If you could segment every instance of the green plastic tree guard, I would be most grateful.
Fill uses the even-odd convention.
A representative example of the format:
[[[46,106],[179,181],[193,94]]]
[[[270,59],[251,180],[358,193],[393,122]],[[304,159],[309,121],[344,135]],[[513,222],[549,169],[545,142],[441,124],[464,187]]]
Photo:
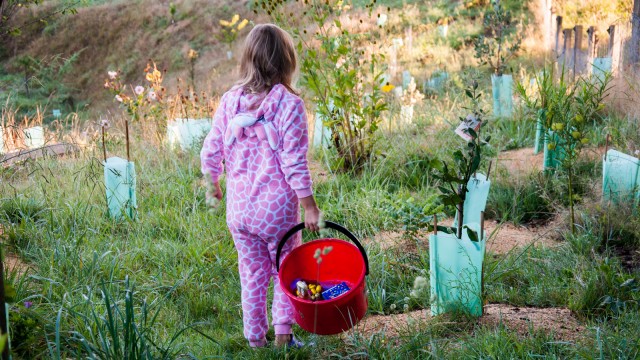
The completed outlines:
[[[44,138],[44,130],[42,126],[35,126],[37,127],[28,128],[23,130],[24,136],[24,144],[27,148],[32,149],[36,149],[44,146],[45,143]]]
[[[600,80],[598,81],[603,81],[606,73],[610,73],[612,69],[612,57],[606,57],[604,58],[594,58],[592,66],[592,76]]]
[[[513,107],[513,80],[512,75],[506,75],[498,76],[493,73],[491,77],[492,85],[493,102],[494,114],[497,117],[508,117],[512,115]]]
[[[407,70],[404,70],[402,73],[402,85],[403,89],[407,89],[411,81],[412,75],[411,77],[411,73]]]
[[[329,129],[324,125],[324,116],[320,112],[316,111],[314,124],[313,141],[313,148],[319,148],[328,149],[331,139],[331,133]]]
[[[111,157],[106,160],[104,171],[106,194],[109,216],[116,220],[120,220],[127,216],[131,219],[135,219],[137,212],[136,187],[136,176],[134,163],[118,157]]]
[[[544,139],[544,156],[543,169],[546,170],[553,169],[557,169],[561,164],[565,156],[563,151],[559,148],[558,144],[560,144],[560,139],[554,132],[549,130],[547,134]],[[554,150],[550,150],[548,145],[552,142],[557,145]]]
[[[211,119],[183,119],[179,118],[171,121],[167,124],[167,141],[170,146],[174,147],[179,145],[182,151],[187,151],[193,148],[195,145],[200,144],[203,139],[211,129]]]
[[[481,316],[483,304],[482,297],[482,271],[486,245],[486,236],[482,236],[482,241],[474,242],[469,239],[465,230],[460,240],[455,235],[442,232],[430,235],[429,240],[430,263],[431,315],[437,315],[450,312],[459,313],[465,313],[472,316]],[[468,224],[468,226],[479,234],[479,224]]]
[[[449,78],[448,72],[444,71],[439,71],[432,74],[430,78],[425,82],[424,87],[424,91],[426,92],[429,90],[438,92],[442,90],[446,82]]]
[[[542,148],[543,148],[545,139],[544,138],[544,129],[543,120],[539,116],[536,122],[536,135],[534,147],[534,154],[538,154]]]
[[[480,223],[481,216],[481,212],[485,211],[486,205],[488,198],[491,183],[484,174],[479,173],[470,179],[467,186],[468,192],[467,192],[464,204],[464,210],[463,225],[474,223]],[[453,227],[457,226],[458,217],[456,213],[452,226]]]
[[[603,161],[603,200],[606,202],[611,202],[623,204],[627,204],[633,202],[635,206],[638,206],[640,199],[640,159],[609,148]]]

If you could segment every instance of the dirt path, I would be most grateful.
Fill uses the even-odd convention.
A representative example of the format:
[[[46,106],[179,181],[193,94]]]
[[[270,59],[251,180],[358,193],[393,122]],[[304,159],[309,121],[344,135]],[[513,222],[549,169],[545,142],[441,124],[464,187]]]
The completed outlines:
[[[7,251],[3,244],[5,239],[3,235],[4,234],[2,225],[0,225],[0,246],[3,246],[4,266],[4,270],[5,274],[10,274],[13,272],[17,272],[18,275],[22,275],[26,273],[30,266],[22,260],[19,256],[13,253]]]
[[[484,307],[484,313],[474,326],[483,326],[494,328],[503,325],[523,337],[529,336],[531,329],[554,334],[556,339],[567,341],[575,341],[585,329],[571,313],[569,309],[559,308],[548,308],[518,307],[502,304],[489,304]],[[429,310],[420,310],[411,312],[389,315],[379,315],[369,316],[364,319],[350,331],[346,337],[357,335],[369,338],[377,334],[382,334],[388,339],[410,334],[429,325],[433,326],[451,324],[448,318],[442,317],[432,317]]]
[[[494,220],[490,220],[485,223],[487,235],[488,235],[487,246],[487,251],[497,254],[506,254],[514,249],[523,248],[530,245],[537,246],[552,247],[558,245],[563,223],[558,218],[542,226],[534,227],[517,226],[511,223],[500,224]],[[403,238],[403,232],[399,231],[384,231],[377,234],[372,238],[367,238],[363,241],[370,244],[375,243],[383,250],[401,249],[405,252],[410,252],[417,253],[419,248],[428,249],[428,235],[427,231],[420,233],[420,241]],[[445,219],[442,224],[450,224],[454,219]]]

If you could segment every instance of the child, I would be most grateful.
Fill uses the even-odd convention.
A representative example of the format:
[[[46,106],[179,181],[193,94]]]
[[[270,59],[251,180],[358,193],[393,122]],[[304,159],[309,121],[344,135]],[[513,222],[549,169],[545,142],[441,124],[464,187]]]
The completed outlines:
[[[267,288],[272,277],[274,284],[274,298],[272,306],[272,317],[277,345],[301,346],[292,335],[293,309],[289,300],[280,288],[275,265],[275,258],[278,242],[287,231],[300,221],[299,202],[305,210],[305,224],[308,229],[317,232],[320,213],[312,194],[311,179],[306,157],[308,146],[307,120],[303,101],[297,96],[292,86],[292,80],[296,67],[296,54],[291,36],[275,25],[264,24],[255,26],[247,37],[241,63],[241,80],[231,90],[224,94],[214,117],[212,129],[205,140],[201,155],[202,172],[212,180],[213,190],[207,194],[221,200],[222,194],[218,180],[223,171],[222,162],[224,158],[227,175],[227,223],[233,238],[238,254],[243,316],[244,334],[252,347],[265,346],[268,327],[266,303]],[[302,242],[299,233],[287,242],[283,250],[283,257]]]

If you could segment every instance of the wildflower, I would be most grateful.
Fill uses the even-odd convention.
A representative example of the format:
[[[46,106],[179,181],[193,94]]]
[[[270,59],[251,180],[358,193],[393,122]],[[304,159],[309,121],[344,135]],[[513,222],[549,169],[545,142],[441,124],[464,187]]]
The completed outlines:
[[[231,22],[231,24],[232,26],[236,24],[239,21],[240,17],[238,14],[236,14],[232,17]]]
[[[105,81],[104,86],[106,88],[110,88],[110,83],[107,81]]]
[[[137,95],[141,95],[144,91],[144,87],[143,87],[139,85],[137,86],[136,86],[134,90]]]
[[[153,101],[157,100],[157,96],[155,92],[156,91],[150,91],[148,94],[148,100]]]
[[[198,58],[198,52],[193,49],[190,49],[188,53],[188,58],[192,60],[194,60]]]
[[[390,305],[390,310],[393,311],[396,309],[396,305],[395,303]]]
[[[25,301],[23,304],[26,309],[27,307],[27,309],[32,307],[33,303],[29,301]]]
[[[219,21],[220,25],[221,25],[225,27],[227,27],[231,25],[229,22],[230,21],[222,20],[222,19]]]
[[[409,308],[408,304],[404,304],[403,307],[403,309],[405,312],[409,310]]]
[[[100,122],[100,126],[103,127],[108,128],[110,125],[108,120],[106,119],[102,119]]]
[[[119,102],[123,102],[123,98],[119,95],[115,95],[115,100]]]
[[[238,31],[242,30],[248,23],[248,21],[249,20],[245,19],[240,22],[237,27]]]
[[[426,278],[421,276],[415,277],[413,289],[410,293],[410,296],[416,298],[422,295],[426,290],[428,286],[428,282]],[[408,304],[405,304],[407,307],[408,308]]]
[[[108,75],[111,80],[112,78],[112,80],[116,78],[118,74],[116,71],[108,71]]]
[[[387,85],[382,86],[382,91],[386,93],[390,92],[391,91],[395,88],[395,86],[389,83],[385,84]]]

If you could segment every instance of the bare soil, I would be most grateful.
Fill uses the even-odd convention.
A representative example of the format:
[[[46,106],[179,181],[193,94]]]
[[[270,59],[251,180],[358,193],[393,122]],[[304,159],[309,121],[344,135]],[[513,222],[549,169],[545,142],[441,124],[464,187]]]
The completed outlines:
[[[479,326],[495,328],[503,326],[523,337],[529,336],[532,330],[553,334],[557,340],[574,341],[578,339],[585,329],[572,314],[570,310],[563,308],[547,308],[519,307],[503,304],[489,304],[484,307],[484,313],[469,330]],[[452,322],[444,316],[432,317],[428,309],[389,315],[380,315],[368,316],[359,323],[346,335],[347,341],[350,336],[361,336],[365,338],[369,338],[375,335],[382,335],[388,339],[410,334],[426,326],[434,326],[452,324],[464,328],[463,324]]]
[[[520,226],[509,223],[500,224],[494,220],[489,220],[485,222],[486,231],[489,238],[487,241],[487,250],[495,254],[504,254],[508,253],[514,249],[523,248],[531,245],[536,246],[553,247],[559,244],[560,235],[564,225],[559,216],[542,226]],[[363,239],[365,243],[375,243],[383,250],[401,249],[402,251],[416,253],[420,247],[428,250],[428,233],[425,231],[419,234],[420,240],[414,240],[403,238],[403,232],[399,231],[384,231],[377,234],[372,238]],[[454,219],[445,219],[442,224],[450,224]]]

